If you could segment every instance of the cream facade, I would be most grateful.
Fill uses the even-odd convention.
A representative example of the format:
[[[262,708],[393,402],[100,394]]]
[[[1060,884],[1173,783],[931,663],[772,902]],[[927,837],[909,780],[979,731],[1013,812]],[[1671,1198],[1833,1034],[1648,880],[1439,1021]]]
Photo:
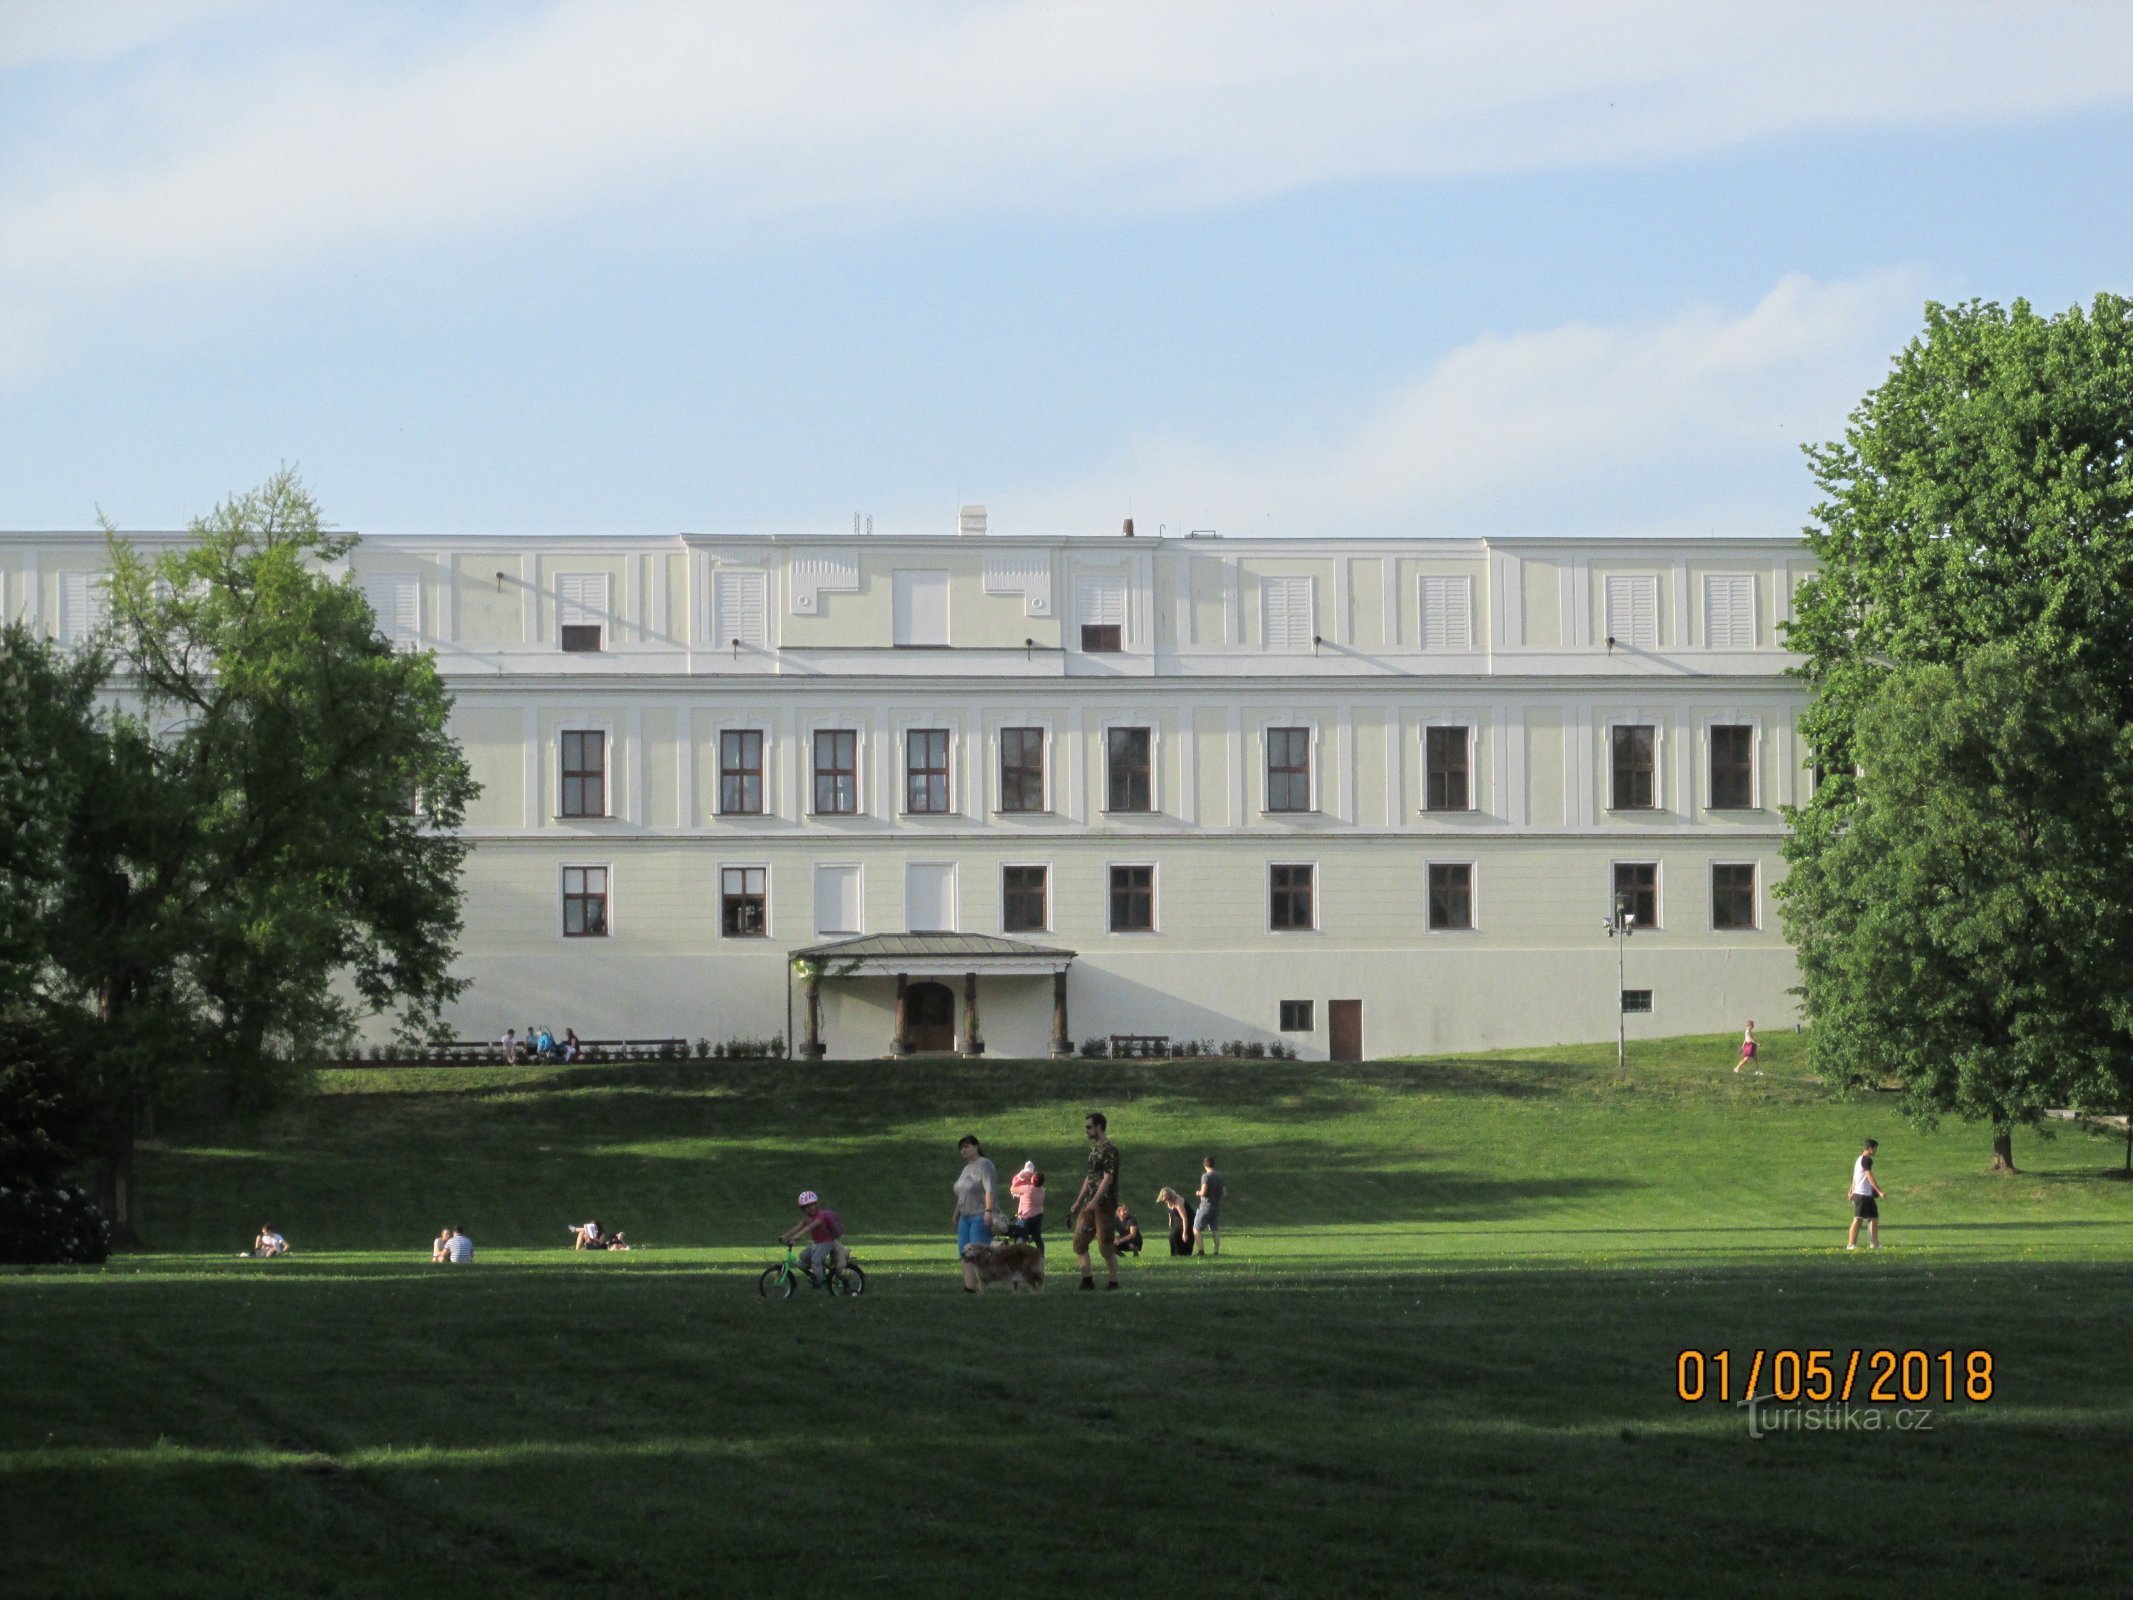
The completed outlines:
[[[788,980],[794,952],[878,934],[981,934],[1064,952],[1068,1034],[1290,1041],[1304,1056],[1404,1054],[1607,1038],[1617,1026],[1617,951],[1603,929],[1619,890],[1645,911],[1626,955],[1632,1036],[1788,1025],[1798,973],[1771,900],[1785,805],[1805,798],[1799,686],[1779,632],[1810,559],[1798,541],[1352,541],[1000,536],[974,507],[943,537],[365,538],[348,561],[390,634],[436,654],[481,794],[470,811],[463,1037],[541,1022],[591,1037],[804,1035],[806,1006]],[[971,1047],[966,990],[975,969],[981,1042],[995,1055],[1039,1055],[1056,1045],[1055,988],[1042,963],[958,961],[950,940],[895,977],[878,960],[820,983],[819,1038],[832,1056],[884,1055],[898,1039],[897,978],[905,986],[904,1044]],[[0,540],[0,612],[68,640],[96,623],[100,536],[10,535]]]

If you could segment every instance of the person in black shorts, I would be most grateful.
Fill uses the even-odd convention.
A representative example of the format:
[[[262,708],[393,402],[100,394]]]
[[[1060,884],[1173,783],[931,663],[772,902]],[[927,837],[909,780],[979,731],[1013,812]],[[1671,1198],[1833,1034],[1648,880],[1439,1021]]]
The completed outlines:
[[[1856,1160],[1849,1192],[1853,1213],[1846,1250],[1855,1250],[1861,1221],[1867,1224],[1870,1249],[1878,1249],[1878,1200],[1885,1196],[1872,1171],[1878,1142],[1870,1138],[1865,1140],[1861,1154]]]

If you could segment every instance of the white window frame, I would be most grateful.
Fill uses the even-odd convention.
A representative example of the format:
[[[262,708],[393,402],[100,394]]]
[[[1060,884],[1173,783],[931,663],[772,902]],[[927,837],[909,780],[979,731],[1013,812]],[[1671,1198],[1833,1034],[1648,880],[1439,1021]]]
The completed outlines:
[[[1425,860],[1423,883],[1423,930],[1425,934],[1448,937],[1473,935],[1482,932],[1481,876],[1478,861],[1471,857],[1441,858],[1433,857]],[[1465,866],[1469,874],[1469,924],[1462,928],[1438,928],[1431,922],[1429,899],[1429,871],[1438,866]]]
[[[712,735],[712,783],[709,812],[714,822],[721,821],[744,825],[750,822],[766,822],[783,817],[777,786],[778,762],[771,719],[759,716],[720,717],[714,724]],[[723,769],[723,736],[728,732],[755,732],[762,736],[763,766],[763,810],[758,813],[728,813],[721,809]],[[812,777],[810,749],[810,786]]]
[[[922,932],[959,932],[961,917],[960,884],[960,860],[950,858],[945,860],[910,859],[904,862],[903,887],[903,931],[907,933]],[[913,869],[946,867],[948,874],[948,903],[950,926],[943,929],[914,929],[911,925],[912,896],[911,891]]]
[[[800,756],[804,769],[803,815],[808,818],[837,819],[866,817],[871,814],[868,804],[869,761],[868,757],[869,729],[866,720],[848,716],[831,716],[812,719],[802,724],[803,743]],[[816,811],[815,806],[815,735],[819,732],[846,732],[854,735],[854,810],[849,813]]]
[[[1704,645],[1707,650],[1732,651],[1759,649],[1762,635],[1760,624],[1760,585],[1755,572],[1705,572],[1703,576],[1702,595]],[[1748,591],[1748,626],[1749,642],[1745,645],[1713,644],[1711,629],[1712,607],[1711,605],[1713,580],[1745,581]]]
[[[397,648],[416,648],[424,635],[424,587],[420,572],[401,570],[381,570],[362,573],[359,585],[376,618],[379,630]],[[413,623],[410,631],[403,633],[398,630],[392,617],[379,610],[377,590],[387,585],[394,586],[396,600],[399,586],[404,585],[413,598]]]
[[[1017,817],[1050,816],[1056,814],[1055,791],[1058,744],[1053,717],[1048,715],[1016,716],[1008,713],[989,726],[987,732],[988,766],[986,777],[986,796],[989,809],[994,816]],[[1004,750],[1002,734],[1010,728],[1039,728],[1042,734],[1043,770],[1041,805],[1038,811],[1005,812],[1002,773]]]
[[[1444,574],[1424,573],[1417,578],[1417,607],[1416,650],[1431,654],[1470,654],[1474,652],[1476,632],[1473,619],[1474,580],[1472,574]],[[1430,644],[1428,636],[1428,593],[1431,583],[1448,583],[1462,587],[1464,600],[1462,615],[1463,643]]]
[[[892,645],[897,648],[918,649],[936,649],[950,647],[953,635],[953,603],[954,579],[951,569],[934,567],[910,567],[891,569]],[[942,637],[938,643],[923,643],[895,638],[898,580],[936,576],[940,578],[943,602]]]
[[[557,865],[557,921],[555,925],[555,938],[567,945],[575,945],[594,940],[615,938],[617,930],[617,874],[611,860],[565,860]],[[606,874],[606,931],[599,935],[565,933],[565,904],[567,872],[572,870],[603,870]]]
[[[747,859],[722,859],[714,861],[714,888],[713,911],[717,938],[723,941],[729,939],[744,946],[770,942],[777,936],[775,921],[777,902],[772,863],[767,859],[758,857]],[[724,927],[724,873],[728,870],[761,870],[764,875],[764,929],[760,935],[728,935]]]
[[[1153,716],[1121,714],[1101,719],[1098,726],[1099,744],[1097,753],[1100,765],[1093,798],[1097,815],[1102,818],[1160,817],[1165,814],[1162,775],[1163,729]],[[1109,738],[1113,728],[1146,731],[1149,735],[1150,759],[1150,805],[1147,811],[1113,811],[1109,809]],[[1049,748],[1047,783],[1049,788]]]
[[[1266,932],[1273,936],[1316,935],[1323,932],[1321,897],[1322,884],[1321,865],[1318,860],[1275,859],[1269,856],[1263,862],[1262,891],[1263,895],[1262,912]],[[1311,873],[1311,921],[1306,928],[1275,928],[1272,919],[1272,870],[1277,866],[1307,866]]]
[[[1107,859],[1104,864],[1103,906],[1106,937],[1138,939],[1159,936],[1163,930],[1162,882],[1163,872],[1159,861],[1146,857],[1124,859]],[[1151,904],[1149,929],[1115,929],[1110,924],[1110,873],[1117,868],[1134,868],[1145,867],[1149,869]]]
[[[1260,646],[1262,651],[1285,654],[1301,654],[1309,651],[1317,634],[1316,615],[1316,578],[1307,574],[1274,574],[1260,576],[1258,580],[1260,607]],[[1299,644],[1275,645],[1270,636],[1272,586],[1297,583],[1304,585],[1305,636]]]
[[[1600,574],[1603,637],[1614,639],[1618,647],[1657,651],[1660,647],[1664,632],[1661,623],[1660,609],[1662,600],[1659,575],[1651,572],[1605,572]],[[1610,594],[1611,587],[1616,581],[1633,582],[1649,586],[1652,598],[1652,633],[1649,643],[1640,641],[1617,629]]]
[[[864,934],[866,917],[865,880],[865,863],[858,861],[819,861],[814,863],[814,888],[815,902],[813,912],[814,931],[817,937],[859,936]],[[821,873],[826,870],[849,871],[854,874],[856,919],[860,926],[853,929],[826,929],[821,926]],[[767,909],[767,882],[766,878],[766,913]]]
[[[961,716],[953,714],[930,715],[912,714],[898,718],[894,728],[895,769],[894,780],[897,786],[893,814],[896,819],[914,821],[922,825],[934,821],[968,820],[964,807],[968,804],[960,770],[964,735]],[[949,788],[948,808],[941,812],[913,812],[906,809],[909,796],[908,735],[911,731],[944,730],[948,733],[947,767]]]
[[[1269,715],[1260,718],[1257,733],[1258,810],[1262,818],[1317,817],[1323,812],[1323,731],[1320,718],[1314,715]],[[1274,729],[1305,728],[1308,733],[1308,806],[1303,812],[1270,810],[1269,773],[1271,734]]]
[[[617,630],[613,609],[613,575],[603,570],[557,570],[553,575],[552,593],[554,604],[554,644],[561,649],[562,629],[567,625],[597,625],[601,631],[600,651],[605,652],[615,646]],[[566,599],[563,592],[565,580],[592,579],[599,583],[600,604],[597,608],[588,606],[584,602]]]
[[[751,580],[756,588],[758,606],[755,617],[756,636],[753,640],[741,635],[740,643],[744,649],[762,650],[767,647],[769,636],[770,592],[769,574],[760,568],[737,566],[721,566],[712,572],[711,621],[716,635],[715,648],[731,651],[736,636],[720,625],[721,600],[730,584],[742,585]]]
[[[1420,815],[1427,817],[1474,815],[1485,811],[1480,803],[1484,772],[1481,756],[1479,735],[1482,724],[1477,714],[1470,712],[1429,713],[1419,719],[1417,740],[1418,762],[1418,787],[1417,804]],[[1463,811],[1431,808],[1428,804],[1428,734],[1431,728],[1463,727],[1468,733],[1468,805]]]
[[[1642,856],[1610,857],[1605,883],[1603,920],[1611,922],[1614,916],[1616,869],[1622,865],[1650,865],[1654,867],[1654,897],[1658,920],[1651,924],[1637,923],[1634,928],[1637,933],[1664,931],[1666,865],[1662,856],[1655,854]]]
[[[1742,815],[1764,811],[1763,773],[1764,747],[1763,718],[1761,714],[1733,711],[1714,711],[1700,715],[1697,725],[1698,759],[1702,810],[1707,814],[1716,811],[1724,815]],[[1750,804],[1745,808],[1715,808],[1712,803],[1712,729],[1719,725],[1751,727]]]
[[[1055,931],[1056,915],[1055,881],[1051,876],[1053,865],[1051,861],[1005,860],[999,864],[997,911],[1000,934],[1006,938],[1035,931],[1050,934]],[[1029,869],[1038,867],[1045,872],[1045,914],[1042,926],[1037,930],[1008,930],[1005,923],[1005,872],[1011,868]],[[1108,919],[1108,879],[1106,889],[1106,910]]]
[[[1763,906],[1764,896],[1764,881],[1759,858],[1744,859],[1735,855],[1707,857],[1705,880],[1705,932],[1733,935],[1764,932],[1765,923]],[[1752,922],[1748,928],[1717,928],[1715,917],[1715,870],[1721,866],[1748,866],[1754,871],[1754,889],[1752,899]]]
[[[571,717],[555,724],[551,745],[554,778],[551,794],[551,820],[559,824],[580,825],[618,821],[615,782],[622,755],[613,717]],[[600,816],[567,816],[562,812],[563,790],[563,765],[562,742],[565,733],[597,732],[603,735],[602,812]]]
[[[1668,720],[1665,714],[1651,711],[1625,711],[1604,716],[1602,746],[1597,764],[1603,785],[1600,810],[1610,815],[1633,816],[1672,814],[1668,801]],[[1653,768],[1654,802],[1651,807],[1617,807],[1614,802],[1613,733],[1617,727],[1648,727],[1653,730]]]
[[[64,569],[58,573],[58,604],[53,636],[61,648],[72,648],[91,636],[108,621],[110,612],[109,584],[110,572],[100,569]],[[81,591],[81,615],[77,618],[70,603],[70,590],[78,585]]]
[[[1104,620],[1090,616],[1087,601],[1092,590],[1104,586],[1115,586],[1119,602],[1117,625],[1120,631],[1121,653],[1130,652],[1134,643],[1132,624],[1133,592],[1129,574],[1122,569],[1114,571],[1090,571],[1077,573],[1074,582],[1075,619],[1072,636],[1066,643],[1074,654],[1110,652],[1086,652],[1081,645],[1081,628],[1092,625],[1107,625]]]

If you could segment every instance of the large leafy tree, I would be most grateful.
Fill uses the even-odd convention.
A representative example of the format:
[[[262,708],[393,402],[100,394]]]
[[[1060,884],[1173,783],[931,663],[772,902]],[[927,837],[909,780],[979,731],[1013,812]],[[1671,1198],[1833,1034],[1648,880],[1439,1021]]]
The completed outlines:
[[[2011,1165],[2011,1129],[2047,1102],[2078,1102],[2124,1091],[2128,1040],[2123,1021],[2099,1034],[2096,1007],[2065,1009],[2016,969],[2032,959],[2066,973],[2091,969],[2093,912],[2049,902],[2056,867],[2077,878],[2108,851],[2100,833],[2125,826],[2117,791],[2089,789],[2074,812],[2041,760],[2101,760],[2100,729],[2120,737],[2133,712],[2133,301],[2100,294],[2091,306],[2044,318],[2024,303],[1927,306],[1925,326],[1853,414],[1843,438],[1808,451],[1821,498],[1807,536],[1819,569],[1798,591],[1788,637],[1816,694],[1801,724],[1819,773],[1811,804],[1793,813],[1783,900],[1802,962],[1813,1059],[1840,1079],[1898,1078],[1914,1110],[1981,1116],[1994,1123],[1996,1165]],[[2001,737],[2003,769],[1962,760],[1961,729],[1922,722],[1918,681],[1955,694],[1975,721],[1965,734]],[[2000,805],[2036,832],[1989,849],[1951,820],[1974,808],[1979,829]],[[1887,735],[1892,718],[1952,763],[1939,781]],[[1984,933],[1995,926],[2023,947],[1983,973]],[[1943,850],[1957,836],[1983,850],[1966,881]],[[2017,734],[2032,721],[2061,747],[2025,745]],[[1942,897],[1943,914],[1919,926],[1926,891]],[[1954,678],[1909,680],[1919,667],[1948,668]],[[1885,789],[1900,778],[1909,807],[1892,807]],[[1866,874],[1855,889],[1836,881],[1837,866]],[[1962,907],[1969,883],[1991,904]],[[1887,859],[1870,862],[1860,841],[1870,838]],[[2092,780],[2122,781],[2106,762]]]
[[[363,1016],[393,1010],[407,1029],[425,1029],[464,986],[450,971],[460,924],[458,828],[475,787],[448,725],[450,702],[430,656],[397,650],[382,636],[359,588],[330,572],[356,541],[325,530],[316,502],[287,471],[193,524],[187,545],[150,556],[113,537],[108,636],[117,706],[106,713],[69,821],[66,892],[49,926],[46,997],[93,1015],[108,1206],[120,1237],[133,1232],[132,1162],[139,1108],[183,1072],[201,1072],[229,1104],[264,1106]]]

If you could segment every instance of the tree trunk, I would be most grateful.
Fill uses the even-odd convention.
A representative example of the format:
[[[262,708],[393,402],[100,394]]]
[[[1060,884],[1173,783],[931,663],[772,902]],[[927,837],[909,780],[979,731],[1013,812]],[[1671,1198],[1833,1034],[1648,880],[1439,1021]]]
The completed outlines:
[[[105,1127],[98,1178],[98,1202],[110,1224],[113,1249],[140,1249],[143,1243],[135,1226],[137,1094],[128,1065],[128,1080],[123,1084]],[[115,975],[106,977],[99,987],[98,1010],[106,1050],[110,1048],[120,1007],[122,980]]]
[[[1996,1173],[2014,1174],[2017,1170],[2012,1153],[2012,1126],[2003,1126],[1995,1130],[1993,1141],[1993,1157],[1989,1171]]]

